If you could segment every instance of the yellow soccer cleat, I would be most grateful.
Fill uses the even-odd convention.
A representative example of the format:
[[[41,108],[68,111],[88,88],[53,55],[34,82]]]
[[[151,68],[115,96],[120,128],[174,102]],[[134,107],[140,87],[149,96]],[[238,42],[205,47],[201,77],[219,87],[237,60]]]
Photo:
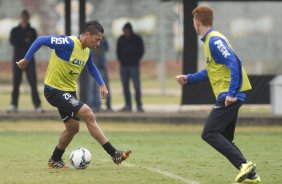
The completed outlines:
[[[261,179],[257,174],[251,178],[247,178],[240,183],[242,184],[260,184],[261,183]]]
[[[248,176],[251,173],[255,171],[256,167],[257,166],[253,163],[249,161],[249,162],[246,163],[241,165],[241,169],[240,169],[239,173],[236,178],[235,181],[240,183],[241,182],[245,180]]]

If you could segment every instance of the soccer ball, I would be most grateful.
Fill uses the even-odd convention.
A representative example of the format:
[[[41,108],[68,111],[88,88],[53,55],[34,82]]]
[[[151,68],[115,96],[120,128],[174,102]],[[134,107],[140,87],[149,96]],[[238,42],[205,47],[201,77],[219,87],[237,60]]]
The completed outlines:
[[[73,150],[70,155],[70,162],[73,167],[77,169],[84,169],[88,167],[91,161],[91,155],[90,151],[85,148],[77,148]]]

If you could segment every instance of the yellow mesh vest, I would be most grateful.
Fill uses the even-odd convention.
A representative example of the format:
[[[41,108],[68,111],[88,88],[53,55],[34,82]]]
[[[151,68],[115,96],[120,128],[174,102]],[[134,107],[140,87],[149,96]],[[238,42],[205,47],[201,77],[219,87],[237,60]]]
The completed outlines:
[[[52,50],[52,53],[49,62],[44,82],[49,86],[63,91],[76,91],[77,87],[77,81],[78,77],[86,64],[89,58],[90,53],[90,49],[88,48],[82,48],[80,40],[75,36],[68,37],[74,41],[74,47],[70,58],[69,61],[62,60],[62,59],[57,56],[55,50]]]
[[[231,45],[225,36],[216,31],[212,31],[206,36],[204,44],[204,52],[205,56],[207,59],[207,71],[210,82],[211,85],[215,96],[217,98],[220,93],[224,92],[228,92],[230,84],[231,78],[231,72],[229,68],[225,65],[216,63],[210,52],[209,43],[210,39],[212,36],[216,36],[222,38],[226,42],[228,46],[232,49]],[[246,73],[242,65],[242,85],[240,91],[248,91],[248,90],[252,89],[250,82]]]

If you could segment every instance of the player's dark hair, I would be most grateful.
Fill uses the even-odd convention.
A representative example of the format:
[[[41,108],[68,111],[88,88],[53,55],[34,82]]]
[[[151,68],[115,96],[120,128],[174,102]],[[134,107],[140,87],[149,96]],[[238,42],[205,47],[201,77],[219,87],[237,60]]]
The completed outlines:
[[[84,24],[81,29],[80,33],[82,34],[88,32],[89,32],[94,35],[100,32],[100,33],[104,33],[104,30],[102,26],[98,21],[94,20],[95,21],[91,21]]]

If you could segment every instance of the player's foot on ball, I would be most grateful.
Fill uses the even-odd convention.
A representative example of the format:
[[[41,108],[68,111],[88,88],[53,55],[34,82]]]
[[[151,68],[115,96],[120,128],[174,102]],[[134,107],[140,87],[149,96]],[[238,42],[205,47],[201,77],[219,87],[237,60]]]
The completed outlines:
[[[48,167],[51,168],[68,168],[68,166],[62,159],[58,161],[54,162],[56,161],[54,161],[50,158],[48,161]]]
[[[240,169],[239,173],[236,178],[235,181],[240,183],[241,182],[246,179],[249,175],[251,173],[255,171],[256,165],[253,163],[249,161],[246,163],[242,164]]]
[[[132,152],[131,150],[123,151],[118,151],[118,149],[115,153],[115,155],[116,156],[112,157],[113,162],[116,164],[121,164],[121,162],[127,159]]]

